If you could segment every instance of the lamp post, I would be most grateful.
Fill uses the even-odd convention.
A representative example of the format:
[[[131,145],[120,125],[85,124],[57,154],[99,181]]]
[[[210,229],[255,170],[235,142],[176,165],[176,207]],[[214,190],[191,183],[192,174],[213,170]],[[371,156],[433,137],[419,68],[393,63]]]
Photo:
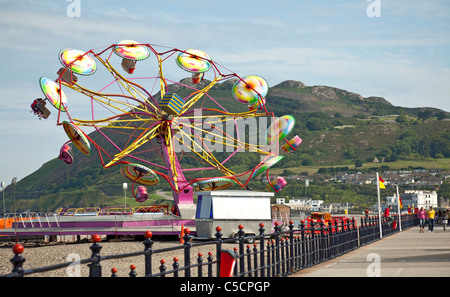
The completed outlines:
[[[400,199],[402,198],[400,198],[398,185],[396,185],[397,197],[398,214],[399,218],[399,231],[402,231],[401,226],[401,216]]]
[[[14,218],[16,215],[16,202],[15,204],[16,198],[16,187],[17,177],[14,177],[12,180],[11,185],[13,185],[14,195]]]
[[[17,177],[14,177],[12,180],[11,184],[13,185],[14,195],[14,221],[15,231],[16,243],[18,242],[17,227],[16,210],[16,196],[15,198],[16,191],[16,187]]]
[[[126,197],[127,183],[123,183],[124,195],[124,199],[125,209],[126,207]]]

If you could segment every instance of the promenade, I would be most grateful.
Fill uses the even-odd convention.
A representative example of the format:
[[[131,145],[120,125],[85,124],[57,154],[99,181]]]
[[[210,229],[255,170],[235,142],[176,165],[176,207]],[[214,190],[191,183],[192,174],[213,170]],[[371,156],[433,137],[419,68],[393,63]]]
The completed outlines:
[[[368,245],[357,249],[342,256],[295,273],[292,277],[365,277],[370,276],[393,277],[450,277],[450,228],[447,227],[447,231],[443,231],[442,225],[439,225],[434,227],[434,232],[429,233],[426,226],[424,233],[419,233],[419,227],[414,227],[392,235]]]

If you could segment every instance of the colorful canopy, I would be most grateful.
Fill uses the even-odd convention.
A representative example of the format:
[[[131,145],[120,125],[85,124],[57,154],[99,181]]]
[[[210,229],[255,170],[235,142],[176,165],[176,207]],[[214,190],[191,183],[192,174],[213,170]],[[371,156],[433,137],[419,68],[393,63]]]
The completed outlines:
[[[90,145],[88,140],[84,134],[75,124],[70,122],[64,121],[62,125],[67,135],[74,145],[84,154],[88,156],[89,156],[91,152]]]
[[[286,115],[276,119],[269,127],[267,131],[267,142],[268,144],[272,144],[274,140],[278,138],[278,141],[281,141],[291,132],[295,125],[295,118],[290,115]]]
[[[287,184],[286,180],[282,177],[278,177],[266,185],[266,188],[271,191],[274,192],[278,192],[282,190],[284,186],[288,185]]]
[[[142,165],[138,164],[129,164],[122,166],[120,170],[121,174],[130,180],[139,184],[151,186],[159,184],[159,179],[157,175],[156,175],[154,171]]]
[[[210,58],[207,54],[202,51],[193,49],[189,49],[184,52],[182,52],[176,57],[176,61],[179,66],[183,69],[189,72],[196,73],[202,73],[207,71],[211,68],[211,63],[209,62]]]
[[[253,104],[257,103],[259,99],[263,99],[267,95],[268,91],[268,84],[262,77],[251,75],[252,76],[247,76],[235,83],[232,89],[232,95],[235,100],[240,103],[247,104]]]
[[[199,182],[199,186],[194,189],[197,191],[201,190],[203,191],[224,190],[234,185],[235,183],[233,180],[225,178],[213,178],[211,179],[210,179]]]
[[[263,172],[267,170],[274,165],[284,158],[284,156],[275,156],[264,163],[256,170],[253,173],[251,177],[252,178],[256,177],[257,176]]]
[[[84,75],[90,75],[94,73],[97,69],[96,64],[92,57],[91,57],[86,53],[84,51],[73,49],[68,48],[63,50],[59,54],[59,58],[63,66],[69,66],[72,71],[79,74]]]
[[[67,103],[67,99],[66,96],[63,91],[56,82],[46,77],[41,77],[40,80],[40,86],[45,96],[48,100],[55,108],[64,112],[66,112]]]
[[[121,57],[126,59],[133,60],[143,60],[147,59],[150,55],[150,50],[147,46],[143,45],[138,42],[131,40],[123,40],[119,42],[114,46],[114,52]]]
[[[298,146],[302,143],[302,139],[297,135],[295,137],[288,141],[281,147],[285,152],[288,152],[296,150]]]

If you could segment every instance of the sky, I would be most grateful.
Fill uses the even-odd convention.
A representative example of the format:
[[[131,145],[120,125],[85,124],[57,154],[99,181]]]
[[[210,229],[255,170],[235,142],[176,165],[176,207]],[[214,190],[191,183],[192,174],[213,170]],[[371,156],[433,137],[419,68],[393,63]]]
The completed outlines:
[[[58,156],[61,145],[68,140],[62,128],[56,126],[56,109],[48,120],[40,120],[29,111],[32,101],[43,96],[38,79],[43,76],[56,78],[56,72],[61,66],[57,55],[62,49],[71,48],[87,51],[108,46],[125,39],[183,49],[195,48],[204,51],[214,60],[241,75],[255,74],[264,77],[271,87],[285,80],[298,80],[309,86],[327,85],[358,93],[365,97],[374,96],[383,97],[394,105],[406,107],[435,107],[450,112],[450,0],[259,0],[197,1],[169,0],[160,1],[146,0],[125,1],[119,0],[0,0],[0,157],[0,180],[9,185],[15,176],[19,180],[39,169],[44,163]]]

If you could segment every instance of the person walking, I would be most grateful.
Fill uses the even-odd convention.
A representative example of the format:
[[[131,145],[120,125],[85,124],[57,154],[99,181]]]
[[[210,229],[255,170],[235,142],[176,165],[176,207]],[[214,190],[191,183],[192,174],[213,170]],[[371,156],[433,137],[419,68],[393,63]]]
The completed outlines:
[[[433,232],[435,216],[435,211],[431,205],[427,212],[428,221],[429,227],[429,232]]]
[[[419,233],[423,233],[424,231],[425,223],[427,216],[427,214],[423,207],[422,206],[418,212],[417,216],[419,220],[419,226],[420,228]]]
[[[388,226],[390,226],[392,221],[394,220],[390,217],[390,212],[392,208],[392,207],[390,204],[389,207],[386,208],[384,212],[384,216],[386,223],[387,221]]]
[[[442,218],[443,230],[446,231],[446,226],[448,222],[448,220],[449,210],[445,210],[447,211],[443,211]]]

